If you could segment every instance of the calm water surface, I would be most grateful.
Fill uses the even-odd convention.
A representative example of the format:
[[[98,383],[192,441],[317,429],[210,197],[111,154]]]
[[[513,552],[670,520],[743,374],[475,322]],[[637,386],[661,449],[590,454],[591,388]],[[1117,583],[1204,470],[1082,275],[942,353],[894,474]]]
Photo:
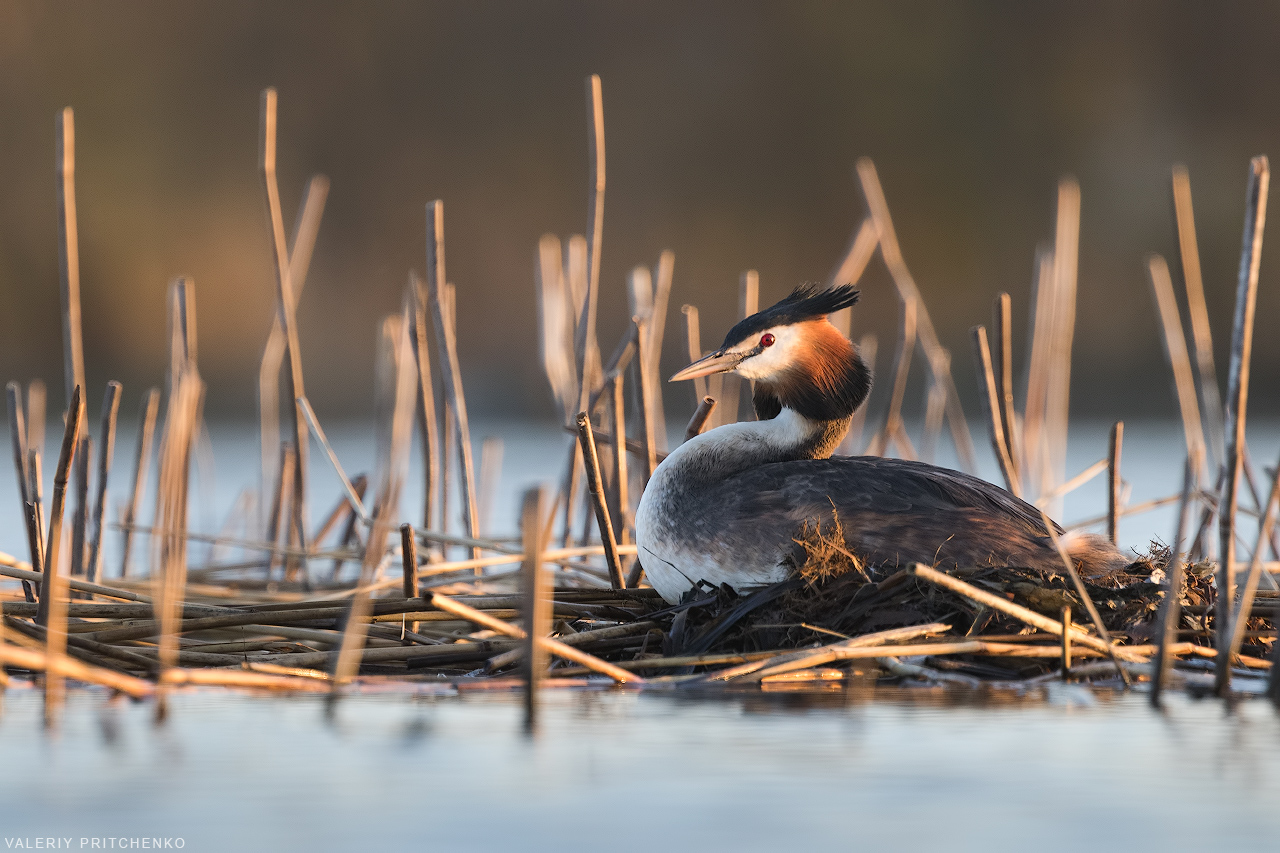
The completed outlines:
[[[523,736],[521,706],[512,695],[350,696],[330,724],[319,698],[267,698],[203,691],[179,694],[169,724],[155,730],[149,705],[111,704],[97,691],[74,692],[61,734],[44,736],[36,690],[10,691],[0,729],[0,753],[5,759],[0,825],[5,839],[47,837],[86,837],[181,837],[187,850],[771,850],[1276,850],[1280,840],[1280,716],[1264,701],[1248,701],[1227,712],[1221,703],[1174,697],[1163,715],[1149,710],[1142,696],[1099,696],[1069,686],[1040,701],[946,704],[931,690],[882,695],[766,696],[692,700],[657,693],[550,691],[539,734]]]

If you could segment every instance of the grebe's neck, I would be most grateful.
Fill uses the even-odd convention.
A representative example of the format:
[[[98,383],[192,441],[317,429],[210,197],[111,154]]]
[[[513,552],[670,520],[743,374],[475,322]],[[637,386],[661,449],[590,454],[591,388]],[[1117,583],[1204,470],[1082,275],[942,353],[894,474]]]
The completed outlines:
[[[765,420],[726,424],[688,440],[673,451],[655,473],[655,478],[664,481],[678,481],[682,489],[696,491],[699,485],[718,482],[742,471],[768,464],[806,459],[827,458],[832,454],[849,429],[851,417],[832,420],[817,420],[806,417],[793,409],[784,407],[775,417]]]

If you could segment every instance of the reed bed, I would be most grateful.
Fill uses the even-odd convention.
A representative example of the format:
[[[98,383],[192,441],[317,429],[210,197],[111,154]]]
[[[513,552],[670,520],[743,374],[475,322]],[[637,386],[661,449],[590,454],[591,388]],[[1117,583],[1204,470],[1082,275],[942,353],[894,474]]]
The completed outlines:
[[[1269,171],[1264,157],[1250,164],[1238,297],[1225,397],[1214,372],[1186,169],[1175,167],[1171,186],[1192,339],[1189,347],[1170,266],[1155,255],[1146,264],[1188,448],[1180,493],[1130,506],[1121,467],[1124,424],[1114,425],[1108,457],[1071,477],[1065,469],[1081,188],[1069,177],[1060,183],[1054,240],[1039,250],[1023,372],[1015,376],[1012,299],[995,296],[992,327],[972,329],[982,419],[1006,488],[1052,513],[1065,495],[1106,470],[1107,511],[1084,524],[1104,524],[1114,542],[1121,520],[1175,500],[1180,508],[1172,537],[1113,576],[1083,580],[1063,551],[1063,572],[1047,575],[1013,567],[867,566],[845,548],[838,517],[804,529],[792,579],[750,592],[700,587],[672,607],[646,586],[634,543],[634,507],[674,433],[688,438],[743,416],[750,387],[736,377],[713,376],[691,383],[696,411],[689,423],[670,423],[664,411],[660,362],[674,280],[674,254],[634,268],[626,283],[631,323],[611,350],[597,339],[606,167],[602,87],[594,76],[586,84],[591,179],[584,235],[543,236],[533,260],[541,360],[566,433],[560,487],[522,495],[518,536],[492,531],[494,492],[502,445],[487,441],[476,471],[453,313],[468,290],[446,279],[443,201],[425,204],[424,276],[410,270],[402,311],[387,317],[378,332],[377,470],[349,477],[306,396],[296,317],[329,187],[323,175],[311,179],[289,241],[276,178],[277,96],[262,93],[259,162],[277,289],[258,381],[262,471],[217,535],[193,529],[188,512],[191,463],[203,430],[203,389],[198,366],[194,281],[176,278],[170,293],[170,356],[166,388],[143,391],[133,465],[118,515],[106,511],[119,411],[128,390],[109,382],[92,437],[81,344],[72,111],[57,116],[58,200],[67,416],[47,517],[42,495],[44,385],[7,385],[9,425],[28,559],[0,554],[0,675],[38,679],[45,689],[47,722],[57,723],[65,678],[156,701],[161,716],[166,692],[185,685],[340,695],[365,685],[444,683],[524,691],[529,724],[536,720],[540,686],[599,682],[639,689],[831,689],[889,681],[981,689],[1073,679],[1123,687],[1148,682],[1153,702],[1168,688],[1280,695],[1275,666],[1278,475],[1261,501],[1245,441],[1250,352]],[[895,285],[900,311],[897,344],[878,391],[888,403],[860,412],[841,452],[931,458],[948,436],[963,469],[976,469],[976,450],[945,351],[907,264],[874,166],[864,158],[855,169],[868,209],[829,283],[858,282],[878,252]],[[901,413],[918,362],[927,394],[923,433],[913,440]],[[343,484],[338,495],[310,494],[313,441]],[[737,283],[741,316],[759,309],[760,276],[748,269]],[[683,305],[688,358],[704,356],[697,306]],[[402,496],[421,487],[424,517],[403,519]],[[102,543],[107,534],[121,537],[121,563],[104,566]],[[334,507],[315,528],[307,514],[314,498]],[[422,471],[408,470],[413,432],[421,441]],[[863,332],[858,346],[874,366],[877,339]],[[1251,551],[1243,550],[1243,517],[1257,524]],[[194,561],[191,542],[216,546]],[[65,519],[69,482],[77,507]],[[848,312],[832,320],[849,335]]]

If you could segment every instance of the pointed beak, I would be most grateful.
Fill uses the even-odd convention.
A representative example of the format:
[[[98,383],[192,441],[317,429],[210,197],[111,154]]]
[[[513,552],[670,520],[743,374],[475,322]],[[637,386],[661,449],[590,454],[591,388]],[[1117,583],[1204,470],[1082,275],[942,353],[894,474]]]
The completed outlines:
[[[730,371],[736,368],[743,358],[742,354],[727,352],[721,350],[710,354],[694,362],[672,376],[669,381],[673,382],[697,378]]]

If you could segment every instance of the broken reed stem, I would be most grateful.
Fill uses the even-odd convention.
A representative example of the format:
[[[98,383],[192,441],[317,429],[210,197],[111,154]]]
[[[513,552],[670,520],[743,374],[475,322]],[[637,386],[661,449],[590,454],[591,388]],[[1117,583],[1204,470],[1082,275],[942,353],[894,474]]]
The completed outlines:
[[[406,599],[416,598],[418,594],[418,560],[416,548],[416,542],[411,524],[405,523],[400,526],[402,557],[403,579],[403,592]]]
[[[974,602],[998,611],[1055,636],[1060,636],[1064,630],[1063,623],[1011,602],[1004,598],[984,591],[954,577],[917,563],[908,568],[910,574],[958,594]],[[1122,647],[1115,647],[1108,640],[1088,634],[1073,625],[1064,628],[1071,631],[1073,642],[1092,649],[1127,659],[1136,659],[1134,653]]]
[[[297,457],[294,478],[293,515],[301,552],[300,569],[304,577],[308,575],[305,554],[307,548],[306,531],[307,428],[296,401],[306,397],[295,310],[296,304],[276,174],[277,96],[274,88],[263,89],[261,99],[260,172],[265,192],[277,284],[277,313],[284,332],[289,364],[287,379],[288,399],[294,403],[290,408],[292,429]]]
[[[686,319],[685,327],[686,331],[687,354],[690,363],[695,362],[703,356],[700,340],[700,332],[699,313],[697,307],[686,303],[681,309]],[[702,400],[708,396],[708,385],[706,377],[694,377],[693,386],[697,400]]]
[[[1230,688],[1230,659],[1228,653],[1232,634],[1231,611],[1235,597],[1235,522],[1238,503],[1238,484],[1242,466],[1250,372],[1250,363],[1259,269],[1269,183],[1268,158],[1259,156],[1251,161],[1246,197],[1246,207],[1233,328],[1225,419],[1226,451],[1225,479],[1219,507],[1219,560],[1215,617],[1218,657],[1215,675],[1215,690],[1220,695],[1226,695]]]
[[[651,405],[652,384],[648,368],[643,357],[636,357],[632,363],[635,373],[634,389],[637,397],[636,403],[641,423],[641,435],[645,466],[643,473],[643,482],[646,486],[657,467],[657,430]],[[636,326],[641,344],[640,349],[643,353],[647,333],[648,321],[638,316],[632,319]]]
[[[1202,426],[1191,362],[1187,349],[1185,333],[1181,321],[1167,264],[1160,255],[1151,255],[1148,260],[1148,272],[1160,319],[1166,357],[1173,373],[1175,393],[1179,404],[1188,456],[1195,455],[1197,447],[1202,447],[1204,443],[1204,431]]]
[[[547,647],[540,641],[551,634],[552,614],[552,582],[542,563],[542,557],[546,544],[543,520],[546,516],[546,497],[542,488],[534,488],[526,491],[522,499],[520,521],[524,552],[522,567],[523,609],[526,632],[524,648],[525,672],[525,728],[533,731],[537,722],[539,686],[546,672],[548,664]]]
[[[1185,463],[1183,488],[1171,543],[1171,553],[1166,575],[1165,594],[1160,606],[1158,618],[1157,652],[1153,664],[1150,699],[1153,706],[1158,705],[1162,689],[1168,681],[1172,663],[1172,655],[1170,650],[1176,641],[1181,609],[1179,598],[1182,588],[1186,564],[1182,552],[1183,536],[1187,523],[1192,501],[1191,496],[1203,461],[1195,456],[1188,456]]]
[[[81,309],[77,219],[75,193],[75,145],[74,112],[69,106],[57,114],[56,123],[57,204],[59,239],[59,268],[61,285],[64,355],[64,376],[67,399],[71,399],[74,389],[84,387],[85,379],[81,322]]]
[[[469,536],[478,537],[475,478],[468,419],[457,352],[452,307],[445,272],[443,202],[436,199],[427,206],[427,294],[433,318],[446,402],[453,415],[457,443],[464,518]],[[473,558],[479,558],[478,550],[473,549]]]
[[[1105,646],[1105,650],[1116,667],[1127,689],[1130,685],[1129,675],[1120,662],[1114,645],[1107,629],[1088,593],[1072,559],[1063,546],[1057,534],[1054,523],[1042,509],[1040,513],[1042,522],[1049,536],[1052,545],[1057,552],[1098,634]]]
[[[415,273],[411,271],[409,278],[413,323],[412,342],[419,382],[419,405],[417,413],[422,444],[423,478],[423,528],[432,529],[440,478],[439,433],[436,414],[438,402],[431,370],[430,350],[427,335],[427,310],[426,283]]]
[[[200,410],[204,391],[202,382],[193,370],[177,375],[167,407],[164,434],[161,446],[155,516],[155,526],[165,532],[152,538],[157,571],[153,579],[154,599],[159,631],[158,655],[161,687],[157,698],[156,719],[164,720],[167,710],[164,682],[166,671],[178,665],[178,636],[186,587],[189,486],[192,451],[200,418]]]
[[[151,388],[144,397],[141,407],[133,480],[130,495],[122,520],[123,536],[120,577],[128,577],[133,533],[145,488],[159,408],[160,392],[158,388]]]
[[[47,628],[46,653],[50,661],[59,661],[65,654],[66,636],[67,577],[61,567],[60,553],[62,520],[68,477],[73,460],[84,412],[80,386],[76,386],[72,391],[58,464],[55,473],[49,523],[48,543],[44,549],[46,570],[37,615],[37,624]],[[57,722],[64,696],[63,676],[58,670],[46,672],[44,702],[44,717],[46,726],[52,727]]]
[[[9,423],[15,475],[18,481],[20,501],[28,542],[32,566],[40,566],[40,546],[41,536],[36,527],[36,517],[29,509],[30,501],[27,442],[27,434],[22,403],[21,389],[18,383],[11,381],[6,386]],[[24,596],[28,602],[36,601],[30,581],[23,581]]]
[[[279,454],[278,477],[273,495],[266,540],[273,548],[267,563],[267,579],[272,578],[279,560],[283,559],[283,551],[288,550],[288,535],[281,543],[281,532],[289,527],[284,513],[290,500],[289,493],[294,480],[294,467],[296,463],[296,456],[291,442],[281,442]]]
[[[1029,351],[1023,418],[1022,448],[1023,458],[1019,469],[1031,493],[1041,496],[1052,490],[1052,486],[1043,482],[1045,415],[1048,394],[1050,349],[1054,325],[1054,300],[1053,251],[1049,246],[1038,247],[1032,291],[1033,296],[1030,318]]]
[[[601,538],[605,550],[611,584],[614,589],[625,589],[625,583],[613,527],[604,493],[596,448],[589,417],[584,413],[578,414],[577,421],[579,441],[585,464],[589,490],[591,495]]]
[[[889,408],[881,435],[876,444],[874,455],[883,455],[888,449],[889,443],[894,437],[901,419],[901,412],[916,339],[917,303],[915,299],[902,298],[900,302],[901,310],[901,320],[897,345],[895,352],[893,373],[894,377]]]
[[[830,289],[843,284],[855,284],[860,280],[878,245],[879,237],[875,223],[872,218],[868,217],[861,222],[851,238],[844,256],[827,278],[826,289]],[[832,321],[845,337],[849,337],[850,329],[849,321],[850,313],[846,308],[831,317]]]
[[[685,441],[689,440],[702,433],[718,402],[713,398],[708,396],[702,398],[688,424],[685,433]]]
[[[359,580],[348,610],[340,644],[330,656],[330,673],[332,677],[331,702],[338,698],[340,688],[347,683],[357,674],[368,631],[368,623],[372,605],[368,587],[381,560],[386,547],[386,539],[392,528],[391,515],[390,484],[384,481],[377,504],[378,509],[367,541]]]
[[[980,391],[979,396],[988,425],[992,445],[1008,490],[1016,497],[1021,497],[1021,490],[1008,449],[1001,413],[1002,408],[991,359],[985,326],[971,327]]]
[[[1124,421],[1115,422],[1110,430],[1108,461],[1108,500],[1107,535],[1113,545],[1118,544],[1118,524],[1121,513],[1121,495],[1122,481],[1120,473],[1124,428]]]
[[[1195,228],[1189,176],[1185,167],[1180,165],[1173,168],[1172,183],[1175,219],[1178,235],[1181,261],[1195,351],[1199,393],[1206,430],[1206,438],[1210,453],[1208,457],[1211,469],[1217,468],[1223,462],[1225,443],[1222,403],[1214,360],[1212,337],[1204,291]]]
[[[494,436],[487,436],[482,439],[479,479],[478,524],[480,531],[489,531],[493,529],[493,507],[500,479],[504,452],[504,444],[502,439]]]
[[[85,575],[86,537],[90,514],[89,493],[89,473],[93,447],[93,442],[86,432],[79,440],[76,455],[76,460],[73,470],[74,489],[76,501],[72,514],[72,537],[69,569],[71,576],[83,577]]]
[[[804,669],[838,659],[840,653],[856,649],[869,648],[912,639],[944,633],[951,629],[950,625],[943,623],[932,623],[924,625],[901,627],[864,635],[813,649],[805,649],[779,654],[775,653],[752,660],[746,661],[739,665],[708,674],[706,680],[712,682],[723,682],[755,676],[750,680],[758,680],[765,675],[765,669],[771,675]]]
[[[122,389],[122,385],[115,380],[107,383],[102,412],[101,441],[97,479],[97,492],[93,520],[93,535],[87,567],[86,580],[93,582],[97,580],[101,563],[101,552],[103,529],[105,520],[107,484],[113,459],[117,418]]]
[[[585,410],[591,393],[595,390],[594,379],[598,371],[600,358],[597,340],[598,297],[603,226],[603,208],[606,180],[604,130],[601,83],[599,75],[591,75],[586,82],[587,107],[589,116],[589,162],[588,237],[586,263],[586,286],[575,338],[575,347],[580,384],[577,411]]]
[[[1055,487],[1066,478],[1066,455],[1068,435],[1072,347],[1075,325],[1077,290],[1077,273],[1081,200],[1079,184],[1070,176],[1059,181],[1055,234],[1053,278],[1054,319],[1049,354],[1049,380],[1045,414],[1045,471],[1049,478],[1048,487]]]
[[[272,323],[260,363],[258,382],[258,397],[260,428],[260,451],[262,455],[260,478],[260,505],[265,506],[265,494],[272,480],[271,472],[277,459],[276,452],[279,442],[279,385],[283,360],[287,347],[286,335],[278,311],[273,314]],[[329,189],[329,179],[322,174],[311,178],[304,192],[296,218],[292,243],[287,256],[295,311],[305,285],[313,252]]]
[[[993,346],[994,363],[1001,419],[1008,453],[1012,466],[1014,478],[1021,486],[1021,465],[1022,457],[1018,435],[1018,419],[1016,413],[1013,389],[1012,326],[1011,298],[1008,293],[1001,292],[997,297],[993,306],[993,334],[995,338]]]
[[[955,384],[949,369],[940,357],[942,349],[926,308],[921,303],[919,291],[903,259],[884,194],[874,165],[869,158],[858,159],[856,169],[871,217],[876,225],[881,254],[903,301],[917,304],[919,309],[917,321],[920,342],[935,381],[944,388],[947,394],[947,417],[961,469],[970,472],[976,471],[976,459],[974,446]]]
[[[652,420],[658,426],[656,433],[656,451],[661,452],[667,450],[666,417],[662,391],[661,358],[674,271],[674,253],[665,249],[659,256],[658,263],[653,271],[653,293],[647,352],[642,355],[646,358],[646,369],[651,385],[649,396],[652,407]]]

